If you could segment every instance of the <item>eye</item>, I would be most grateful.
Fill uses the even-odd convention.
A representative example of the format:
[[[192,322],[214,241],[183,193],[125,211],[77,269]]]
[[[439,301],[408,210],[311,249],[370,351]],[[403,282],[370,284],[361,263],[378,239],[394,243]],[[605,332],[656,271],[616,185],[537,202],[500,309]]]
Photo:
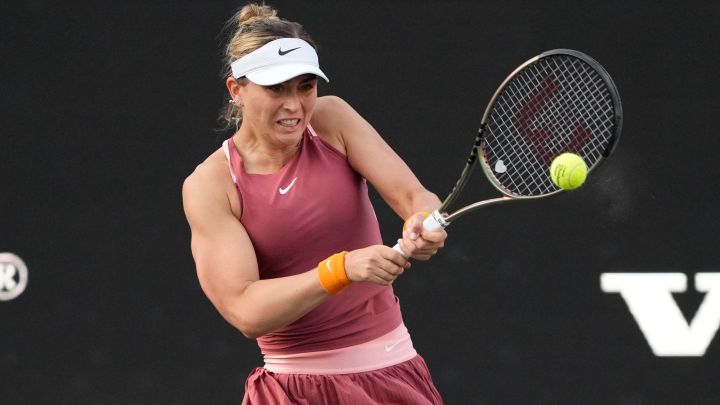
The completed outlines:
[[[308,81],[301,84],[300,89],[303,91],[308,91],[314,89],[316,86],[317,81],[315,80],[311,80],[313,81]]]
[[[275,93],[282,93],[284,90],[284,88],[282,84],[275,84],[277,85],[266,86],[266,88]]]

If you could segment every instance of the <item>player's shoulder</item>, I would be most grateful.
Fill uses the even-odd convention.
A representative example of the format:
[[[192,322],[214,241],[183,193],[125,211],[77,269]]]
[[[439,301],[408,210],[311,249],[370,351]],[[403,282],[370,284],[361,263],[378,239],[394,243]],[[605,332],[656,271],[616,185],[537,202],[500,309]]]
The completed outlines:
[[[183,195],[201,194],[215,191],[216,192],[224,190],[229,176],[229,166],[222,150],[218,149],[199,164],[195,168],[186,178],[183,184]]]
[[[219,149],[197,166],[194,170],[185,180],[182,187],[183,206],[189,221],[194,222],[201,221],[209,216],[230,212],[239,219],[242,211],[240,197],[236,190],[230,171],[230,167],[223,149]]]
[[[348,113],[353,110],[349,103],[340,97],[332,95],[318,97],[313,115],[314,118],[321,118],[325,120],[333,119]]]
[[[315,107],[311,123],[318,133],[333,134],[337,134],[342,133],[350,121],[349,118],[354,115],[357,114],[350,104],[338,96],[324,96],[318,98]]]

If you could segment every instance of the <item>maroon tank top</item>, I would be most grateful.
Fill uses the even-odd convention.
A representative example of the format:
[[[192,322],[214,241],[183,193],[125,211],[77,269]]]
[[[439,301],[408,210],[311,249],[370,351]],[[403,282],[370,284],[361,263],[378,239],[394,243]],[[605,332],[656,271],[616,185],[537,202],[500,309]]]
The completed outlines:
[[[337,252],[352,250],[382,243],[378,222],[371,204],[365,179],[352,169],[344,155],[315,134],[309,125],[302,137],[297,153],[280,171],[272,174],[246,173],[242,160],[230,138],[223,146],[230,161],[230,169],[238,191],[242,206],[241,222],[249,235],[257,257],[260,279],[267,279],[295,275],[317,267],[320,261]],[[369,283],[353,283],[338,295],[331,297],[294,323],[258,338],[258,343],[263,353],[293,353],[337,349],[365,342],[383,335],[398,326],[402,320],[399,305],[392,288]]]

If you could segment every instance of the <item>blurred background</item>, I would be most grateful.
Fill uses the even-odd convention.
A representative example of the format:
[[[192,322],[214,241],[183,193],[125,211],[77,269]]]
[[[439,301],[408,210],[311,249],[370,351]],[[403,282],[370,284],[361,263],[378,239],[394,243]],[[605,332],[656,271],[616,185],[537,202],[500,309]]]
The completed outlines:
[[[715,338],[702,356],[656,356],[621,295],[601,290],[601,273],[684,273],[688,280],[687,292],[672,295],[689,323],[707,295],[694,289],[695,273],[719,273],[720,189],[716,186],[720,81],[715,78],[720,66],[720,3],[705,1],[424,1],[268,1],[284,18],[302,23],[318,44],[321,63],[332,82],[320,84],[319,93],[337,95],[348,101],[377,129],[429,189],[444,197],[459,174],[487,102],[501,81],[519,64],[542,51],[557,48],[577,49],[594,57],[608,70],[620,90],[625,114],[623,134],[615,154],[582,189],[545,200],[490,207],[451,226],[446,248],[430,262],[419,262],[394,285],[416,348],[424,357],[447,404],[720,404],[717,376],[720,346]],[[0,301],[0,404],[225,404],[241,402],[245,376],[262,362],[258,347],[224,321],[203,294],[196,279],[180,192],[183,179],[228,137],[215,119],[226,100],[221,61],[222,27],[242,1],[94,1],[60,2],[28,0],[0,4],[0,118],[0,253],[11,253],[27,265],[27,287],[18,297]],[[392,246],[403,223],[372,191],[385,242]],[[495,196],[478,171],[466,200]],[[21,282],[6,260],[1,293]]]

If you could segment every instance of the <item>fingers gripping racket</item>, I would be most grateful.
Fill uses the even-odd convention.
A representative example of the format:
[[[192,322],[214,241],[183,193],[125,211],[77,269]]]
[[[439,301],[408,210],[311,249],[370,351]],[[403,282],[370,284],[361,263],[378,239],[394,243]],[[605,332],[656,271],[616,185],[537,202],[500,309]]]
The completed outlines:
[[[558,49],[545,52],[525,62],[509,75],[495,93],[485,111],[469,157],[457,183],[438,209],[425,219],[422,226],[428,230],[441,230],[459,217],[482,207],[514,200],[543,198],[564,191],[552,182],[549,168],[553,158],[564,152],[572,152],[582,157],[591,172],[610,155],[620,135],[622,123],[622,108],[617,88],[609,75],[599,63],[581,52],[565,49]],[[460,194],[467,182],[477,161],[490,183],[501,193],[500,197],[473,203],[451,212],[450,207]],[[394,248],[402,253],[397,243]]]

